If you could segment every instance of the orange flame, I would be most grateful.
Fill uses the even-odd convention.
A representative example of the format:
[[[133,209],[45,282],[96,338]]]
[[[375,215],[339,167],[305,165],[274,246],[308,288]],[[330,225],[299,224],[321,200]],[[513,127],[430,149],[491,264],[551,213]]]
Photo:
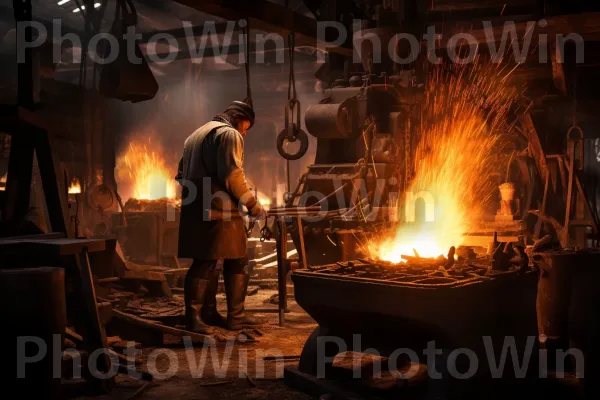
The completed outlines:
[[[499,132],[506,132],[510,129],[506,119],[518,94],[507,85],[507,75],[492,69],[479,70],[476,66],[473,71],[463,67],[449,71],[439,67],[427,83],[425,100],[416,129],[419,140],[414,158],[415,164],[414,176],[408,188],[405,221],[398,229],[393,237],[373,240],[367,246],[370,257],[394,263],[406,262],[403,256],[413,256],[416,252],[420,257],[433,258],[447,254],[450,247],[463,244],[463,235],[479,221],[486,206],[495,192],[495,183],[490,177],[493,167],[492,157],[499,144]],[[426,221],[414,221],[415,197],[425,201]]]
[[[272,200],[264,194],[260,192],[258,192],[258,200],[263,207],[268,210],[272,204]]]
[[[116,171],[117,183],[121,186],[125,188],[125,192],[129,189],[129,197],[124,196],[125,200],[132,197],[137,199],[144,200],[175,199],[177,196],[175,176],[174,168],[169,168],[163,154],[162,148],[148,140],[147,145],[136,141],[131,142],[125,152],[118,157],[116,165]]]
[[[68,189],[68,193],[71,194],[80,194],[82,191],[81,185],[79,179],[75,178],[74,177]]]

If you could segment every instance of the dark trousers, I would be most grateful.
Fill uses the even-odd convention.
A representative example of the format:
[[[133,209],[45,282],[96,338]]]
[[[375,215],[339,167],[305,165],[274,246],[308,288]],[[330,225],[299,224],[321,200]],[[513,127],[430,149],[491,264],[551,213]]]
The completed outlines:
[[[194,260],[186,276],[186,279],[210,279],[216,271],[218,260],[204,260],[194,259]],[[237,259],[225,259],[223,262],[223,274],[248,274],[247,268],[249,263],[248,257]]]

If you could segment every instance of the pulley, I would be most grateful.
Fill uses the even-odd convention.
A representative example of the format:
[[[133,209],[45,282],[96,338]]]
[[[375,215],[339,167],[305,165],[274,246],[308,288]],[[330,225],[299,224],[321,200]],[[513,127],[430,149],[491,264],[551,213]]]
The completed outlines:
[[[303,130],[298,128],[296,124],[291,124],[291,126],[281,131],[277,138],[277,149],[279,153],[284,159],[292,161],[302,158],[307,152],[309,145],[308,135]],[[286,149],[286,144],[295,142],[299,140],[300,142],[300,146],[297,152],[293,153],[288,153]]]

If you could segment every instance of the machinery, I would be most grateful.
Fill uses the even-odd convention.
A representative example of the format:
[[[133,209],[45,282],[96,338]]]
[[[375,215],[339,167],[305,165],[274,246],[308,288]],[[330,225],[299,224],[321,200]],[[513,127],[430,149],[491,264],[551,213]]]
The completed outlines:
[[[347,79],[337,79],[332,87],[324,90],[324,97],[319,104],[312,105],[306,110],[305,123],[307,132],[318,140],[315,161],[301,178],[295,191],[288,196],[287,205],[312,206],[319,205],[325,211],[339,210],[336,216],[309,221],[304,230],[308,264],[327,263],[343,260],[349,261],[360,255],[356,241],[366,233],[391,227],[398,221],[398,195],[404,191],[410,169],[411,151],[410,124],[410,112],[417,98],[418,89],[415,85],[415,77],[409,73],[389,76],[383,70],[379,75],[358,73]],[[283,149],[281,138],[288,134],[284,129],[278,142],[279,151],[286,159],[297,159],[297,154],[289,158]],[[390,31],[384,28],[372,32],[385,37],[390,37]],[[298,244],[297,227],[292,226],[290,233]],[[363,54],[372,54],[367,41],[361,50]]]
[[[292,193],[287,198],[287,206],[321,206],[324,211],[340,211],[333,216],[305,221],[303,232],[306,250],[307,265],[319,265],[342,261],[349,261],[365,256],[364,242],[374,233],[392,232],[405,217],[405,196],[415,172],[415,154],[419,139],[415,133],[420,107],[424,107],[424,84],[426,72],[417,69],[399,70],[393,65],[389,55],[376,53],[373,36],[385,44],[394,36],[393,29],[383,27],[360,32],[360,37],[372,39],[355,40],[355,49],[362,58],[362,65],[358,71],[351,73],[346,63],[345,78],[336,79],[329,89],[325,89],[321,103],[309,106],[305,114],[305,124],[308,134],[318,139],[315,160]],[[514,172],[519,199],[511,199],[518,207],[507,204],[507,208],[518,209],[519,217],[527,216],[536,187],[535,172],[531,170],[531,163],[516,156]],[[519,241],[519,236],[526,235],[521,219],[511,217],[509,221],[503,221],[503,229],[489,229],[481,245],[485,247],[492,241],[494,230],[507,231],[511,241]],[[294,123],[291,127],[297,134],[290,134],[290,129],[284,130],[278,138],[278,149],[284,158],[297,159],[299,154],[286,154],[284,141],[303,140],[304,133]],[[291,224],[288,229],[299,249],[299,233],[296,224]],[[527,144],[517,143],[508,148],[525,148]],[[374,65],[372,60],[378,55],[383,61]],[[481,238],[473,237],[473,243]]]
[[[315,161],[301,178],[295,190],[287,195],[286,206],[319,207],[330,212],[327,217],[304,221],[303,232],[307,265],[320,265],[341,261],[350,261],[365,256],[364,242],[374,233],[390,231],[405,221],[406,194],[415,175],[417,149],[420,138],[416,128],[420,124],[419,113],[427,107],[424,88],[429,70],[411,65],[410,69],[400,70],[381,49],[394,37],[394,28],[380,27],[355,33],[354,46],[362,61],[362,66],[353,72],[348,61],[341,77],[324,91],[321,103],[308,107],[305,114],[305,130],[317,140]],[[579,126],[573,126],[567,136],[569,155],[549,155],[545,153],[537,129],[537,121],[525,96],[519,96],[506,116],[511,121],[506,131],[498,132],[500,138],[493,150],[497,163],[488,166],[484,175],[496,176],[499,186],[497,192],[491,194],[480,224],[465,235],[464,245],[488,248],[496,233],[502,242],[529,244],[542,237],[544,232],[559,236],[563,247],[570,245],[588,247],[598,231],[598,220],[575,171],[567,178],[570,161],[582,173],[583,137]],[[278,150],[285,159],[294,160],[306,152],[306,134],[286,116],[287,128],[278,137]],[[286,154],[285,141],[301,141],[299,154]],[[293,223],[287,227],[296,245],[300,247],[298,225]],[[545,132],[545,140],[558,141],[559,132]],[[557,186],[558,173],[555,167],[547,168],[558,161],[560,165],[561,184]],[[384,46],[373,46],[377,38]]]

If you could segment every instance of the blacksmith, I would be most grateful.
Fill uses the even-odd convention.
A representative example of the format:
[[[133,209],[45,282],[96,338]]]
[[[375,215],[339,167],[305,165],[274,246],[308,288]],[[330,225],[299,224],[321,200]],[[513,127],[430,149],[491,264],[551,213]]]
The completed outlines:
[[[245,207],[251,218],[262,219],[265,215],[264,209],[252,193],[247,183],[243,166],[244,154],[244,137],[255,121],[255,113],[251,105],[245,102],[235,101],[222,113],[196,131],[186,140],[176,179],[182,184],[182,204],[179,234],[179,257],[193,259],[193,263],[186,276],[185,285],[186,329],[199,333],[209,334],[213,332],[212,326],[221,326],[234,331],[258,323],[246,314],[244,306],[248,285],[247,235],[242,213]],[[223,271],[228,310],[226,319],[217,312],[216,297],[220,272],[217,268],[218,260],[223,260]]]

